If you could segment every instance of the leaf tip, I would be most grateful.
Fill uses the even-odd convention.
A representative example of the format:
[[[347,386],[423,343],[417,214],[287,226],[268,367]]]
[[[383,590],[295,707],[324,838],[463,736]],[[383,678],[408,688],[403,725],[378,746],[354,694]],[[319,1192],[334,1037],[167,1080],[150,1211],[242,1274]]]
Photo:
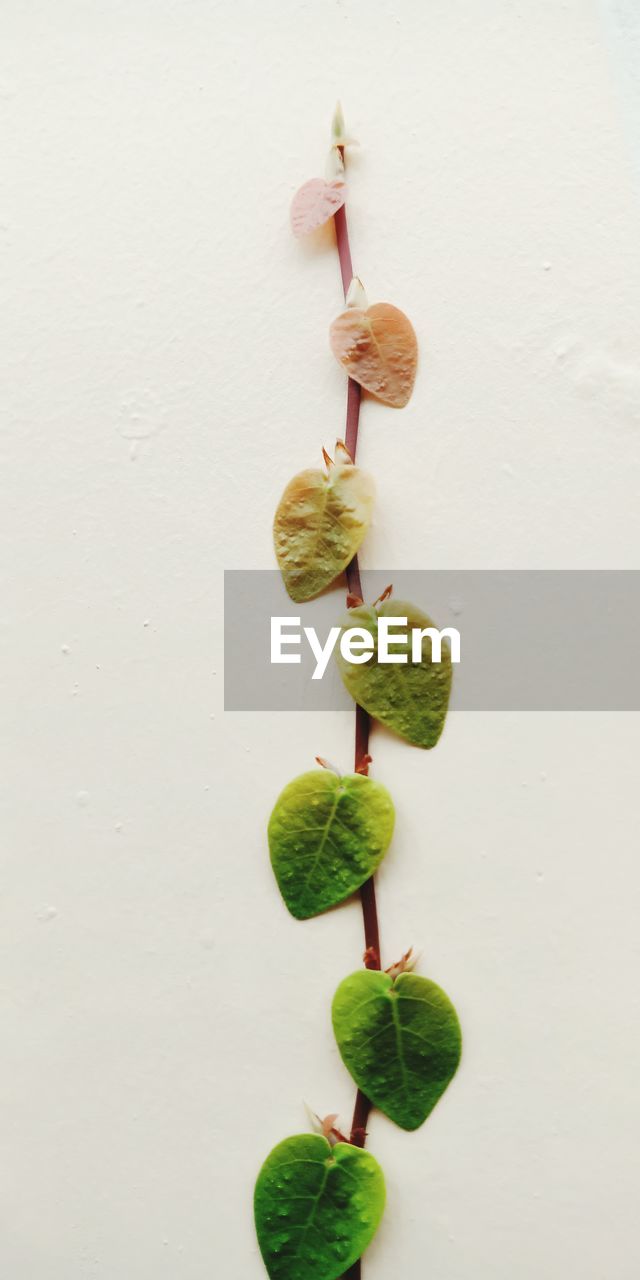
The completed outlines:
[[[392,594],[393,588],[393,584],[389,584],[383,591],[379,597],[373,602],[373,607],[377,606],[376,605],[384,603]]]
[[[328,182],[339,183],[344,182],[344,176],[345,168],[343,156],[337,143],[330,148],[325,165],[325,177]]]
[[[359,277],[355,276],[352,279],[346,296],[345,303],[347,309],[355,308],[363,310],[367,310],[368,306],[368,300],[362,282]]]
[[[322,757],[316,755],[315,759],[317,764],[323,768],[334,773],[338,778],[342,777],[342,773],[334,764]]]
[[[335,1126],[339,1118],[338,1113],[332,1113],[322,1118],[305,1101],[304,1106],[313,1132],[318,1134],[325,1138],[332,1146],[339,1142],[347,1142],[348,1140],[341,1131]]]
[[[335,446],[336,461],[338,461],[343,465],[354,465],[353,459],[343,440],[337,438]]]
[[[334,112],[332,120],[331,129],[332,142],[337,146],[345,136],[345,124],[344,115],[341,102],[338,99]]]
[[[355,773],[366,777],[368,774],[368,770],[374,758],[370,754],[366,753],[359,760],[355,769]]]
[[[422,950],[414,950],[412,945],[404,954],[399,961],[389,967],[385,972],[395,981],[400,974],[413,972],[417,965],[422,954]]]
[[[347,134],[342,106],[340,101],[338,101],[332,118],[331,133],[332,145],[338,147],[344,147],[348,145],[357,145],[357,139],[351,137]]]

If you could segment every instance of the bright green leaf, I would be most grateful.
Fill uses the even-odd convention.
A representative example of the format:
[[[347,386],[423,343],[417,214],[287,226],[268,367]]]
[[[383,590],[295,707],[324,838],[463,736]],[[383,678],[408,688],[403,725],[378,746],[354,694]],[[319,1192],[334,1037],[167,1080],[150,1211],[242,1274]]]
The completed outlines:
[[[353,465],[343,449],[337,456],[335,464],[329,461],[328,475],[319,469],[302,471],[290,481],[279,504],[274,521],[274,544],[278,562],[288,594],[296,602],[306,601],[319,594],[341,574],[360,547],[370,522],[373,503],[373,482],[367,474]]]
[[[335,994],[332,1011],[334,1031],[343,1061],[357,1085],[372,1103],[403,1129],[414,1130],[425,1121],[455,1074],[461,1054],[461,1031],[456,1011],[446,995],[435,983],[415,974],[404,972],[394,980],[387,974],[363,969],[344,980]]]
[[[343,681],[349,693],[370,715],[415,745],[425,748],[434,747],[442,732],[449,702],[452,675],[449,644],[445,638],[442,642],[442,661],[432,662],[431,638],[422,639],[422,659],[417,664],[411,661],[411,628],[432,628],[436,625],[417,607],[407,602],[387,600],[375,607],[363,605],[350,609],[342,626],[342,631],[355,627],[362,628],[372,636],[375,650],[365,663],[357,664],[347,661],[338,648],[337,661]],[[406,618],[407,643],[394,645],[389,651],[394,654],[406,654],[408,659],[404,664],[378,663],[378,620],[380,616]]]
[[[287,785],[278,798],[270,818],[268,832],[271,861],[281,893],[290,912],[298,919],[306,919],[342,902],[359,888],[373,873],[385,854],[392,836],[395,815],[393,803],[386,788],[370,778],[354,773],[340,777],[327,768],[304,773]]]
[[[263,1165],[256,1183],[254,1201],[256,1230],[263,1259],[271,1280],[338,1280],[362,1254],[375,1234],[383,1213],[385,1198],[384,1178],[379,1165],[369,1153],[344,1142],[332,1147],[321,1135],[299,1135],[287,1139],[274,1148]]]

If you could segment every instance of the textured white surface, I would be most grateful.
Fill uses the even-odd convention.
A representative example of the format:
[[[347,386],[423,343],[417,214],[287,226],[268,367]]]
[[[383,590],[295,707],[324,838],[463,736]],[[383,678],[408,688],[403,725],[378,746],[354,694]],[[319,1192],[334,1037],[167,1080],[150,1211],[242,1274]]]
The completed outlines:
[[[638,567],[640,439],[638,176],[629,97],[631,47],[620,24],[630,5],[550,0],[340,0],[336,3],[248,0],[3,0],[0,90],[4,151],[0,223],[5,298],[2,310],[4,538],[1,993],[2,1273],[9,1280],[261,1280],[250,1209],[254,1172],[274,1141],[305,1126],[302,1102],[349,1117],[353,1094],[331,1040],[328,1003],[336,984],[360,960],[360,917],[355,905],[301,927],[288,918],[273,887],[263,824],[279,787],[320,753],[349,765],[353,724],[346,718],[222,714],[221,569],[271,566],[270,519],[284,482],[341,432],[345,381],[327,351],[327,328],[341,301],[332,242],[301,246],[288,234],[288,202],[299,183],[323,170],[328,121],[339,94],[362,149],[352,152],[350,218],[355,261],[372,300],[391,300],[410,314],[424,354],[413,403],[401,414],[366,403],[360,457],[378,478],[378,507],[364,562],[375,567]],[[456,999],[467,1039],[463,1070],[424,1131],[405,1136],[376,1115],[370,1141],[389,1179],[388,1217],[366,1261],[365,1279],[510,1280],[636,1280],[640,1263],[637,1228],[639,1036],[637,799],[640,723],[636,716],[453,716],[439,749],[428,757],[376,733],[375,770],[397,799],[399,831],[379,881],[385,952],[390,961],[411,941],[425,946],[424,966]]]

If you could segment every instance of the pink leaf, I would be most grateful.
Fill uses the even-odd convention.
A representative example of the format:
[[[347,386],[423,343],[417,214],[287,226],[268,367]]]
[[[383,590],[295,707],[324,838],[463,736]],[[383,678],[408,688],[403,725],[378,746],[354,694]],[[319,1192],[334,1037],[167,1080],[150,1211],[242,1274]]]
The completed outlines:
[[[298,237],[311,233],[328,221],[344,204],[346,197],[346,188],[344,182],[336,180],[328,182],[323,179],[312,179],[305,183],[297,192],[293,199],[290,213],[293,232]]]

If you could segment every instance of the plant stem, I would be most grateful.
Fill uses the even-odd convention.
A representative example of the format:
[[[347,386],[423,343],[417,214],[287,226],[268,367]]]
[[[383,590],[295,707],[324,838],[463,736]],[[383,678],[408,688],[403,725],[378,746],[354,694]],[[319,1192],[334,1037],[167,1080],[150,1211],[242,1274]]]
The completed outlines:
[[[345,432],[345,445],[354,462],[356,453],[361,395],[361,388],[359,384],[349,377],[348,381],[346,427]],[[355,572],[359,580],[357,556],[352,563],[355,567]]]
[[[379,932],[374,877],[370,877],[360,889],[365,939],[364,963],[367,968],[379,970],[381,966]],[[350,249],[346,209],[344,205],[334,215],[338,253],[345,299],[354,274]],[[361,398],[361,386],[349,377],[348,382],[345,439],[346,447],[354,463],[356,459]],[[360,705],[356,704],[355,735],[355,771],[364,775],[368,774],[370,717]],[[367,1125],[372,1104],[358,1089],[353,1116],[350,1137],[351,1143],[361,1148],[365,1146]],[[362,588],[357,554],[346,568],[348,595],[362,599]],[[343,1280],[361,1280],[361,1259],[344,1274]],[[344,148],[339,149],[344,162]]]
[[[346,298],[350,285],[354,275],[349,240],[346,213],[346,205],[343,204],[337,211],[334,216],[338,252],[342,279],[343,291]],[[344,164],[344,147],[339,148]]]

